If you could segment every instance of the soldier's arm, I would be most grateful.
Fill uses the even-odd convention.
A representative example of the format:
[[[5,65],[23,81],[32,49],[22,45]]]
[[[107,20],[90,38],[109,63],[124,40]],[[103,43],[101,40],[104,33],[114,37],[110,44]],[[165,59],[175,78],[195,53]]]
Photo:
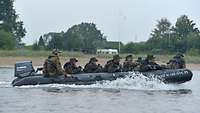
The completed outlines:
[[[118,70],[120,72],[122,72],[123,67],[120,63]]]
[[[117,69],[111,68],[113,67],[108,67],[108,70],[106,70],[110,73],[116,72],[114,71]]]
[[[64,74],[64,70],[63,70],[60,62],[59,59],[55,62],[57,63],[56,67],[57,65],[57,70],[59,74]]]
[[[113,73],[119,70],[119,67],[117,67],[112,64],[112,66],[111,64],[108,68],[108,72],[110,73]]]
[[[107,72],[108,70],[108,64],[105,64],[105,65],[102,70],[104,71],[102,72]]]
[[[186,68],[186,64],[184,58],[182,61],[183,68]]]
[[[65,73],[67,74],[71,74],[71,67],[66,63],[64,66]]]
[[[83,70],[85,72],[90,72],[90,65],[88,64],[86,64]]]
[[[126,72],[127,71],[127,67],[125,63],[123,63],[122,70]]]
[[[115,71],[113,68],[113,65],[109,64],[107,67],[107,72],[111,73]]]
[[[73,67],[71,70],[72,73],[80,73],[82,71],[82,67],[80,66],[78,67]]]
[[[103,67],[99,64],[95,66],[97,67],[92,71],[95,73],[102,72],[103,71]]]
[[[47,61],[46,59],[43,65],[43,74],[46,75],[48,74],[47,69]]]

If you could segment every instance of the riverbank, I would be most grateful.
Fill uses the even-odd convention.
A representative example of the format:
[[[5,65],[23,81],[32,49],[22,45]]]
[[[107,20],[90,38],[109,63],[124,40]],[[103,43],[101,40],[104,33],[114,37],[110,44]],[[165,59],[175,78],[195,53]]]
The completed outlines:
[[[15,56],[3,57],[1,55],[0,60],[0,67],[14,67],[14,65],[16,62],[25,61],[32,61],[34,66],[38,67],[42,66],[44,61],[47,58],[45,57],[29,57],[19,56],[13,57]],[[187,68],[193,70],[200,70],[200,63],[196,62],[198,63],[188,62],[187,64]],[[77,57],[79,61],[78,64],[79,65],[84,66],[88,61],[90,57],[93,57],[91,56],[85,56],[81,57]],[[164,64],[171,58],[161,58],[165,56],[157,56],[157,62],[160,64]],[[100,64],[103,65],[111,58],[109,57],[98,57],[99,61]],[[62,65],[71,58],[69,57],[65,57],[61,56],[60,58]],[[123,58],[122,62],[124,60]]]

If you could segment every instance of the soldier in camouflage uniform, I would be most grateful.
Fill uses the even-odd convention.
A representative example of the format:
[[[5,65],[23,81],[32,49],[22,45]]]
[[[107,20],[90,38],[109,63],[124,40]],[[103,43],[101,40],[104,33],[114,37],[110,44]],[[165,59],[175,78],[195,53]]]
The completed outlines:
[[[65,74],[64,73],[64,72],[61,65],[59,57],[59,53],[62,53],[56,49],[55,48],[52,52],[52,54],[47,57],[49,58],[45,60],[43,67],[43,72],[44,76],[49,77],[55,77],[61,75]]]
[[[86,64],[84,68],[84,72],[87,73],[97,73],[102,72],[102,66],[99,64],[97,64],[98,60],[94,57],[92,57],[89,62],[89,63]]]
[[[173,69],[181,69],[186,68],[185,61],[183,57],[184,57],[184,55],[180,53],[177,54],[177,55],[173,57],[174,58],[170,60],[167,64],[168,68]]]
[[[65,63],[64,68],[66,74],[75,74],[83,72],[82,71],[82,67],[81,66],[77,66],[76,63],[79,61],[75,58],[71,58],[69,62]]]
[[[136,64],[139,65],[140,65],[142,61],[142,57],[138,57],[137,61],[136,59]]]
[[[142,61],[140,67],[139,71],[144,72],[154,70],[159,70],[163,68],[155,62],[155,57],[152,55],[147,55],[146,59]]]
[[[120,61],[121,57],[118,55],[114,55],[112,60],[109,60],[105,66],[104,68],[104,72],[112,73],[117,72],[121,72],[122,71],[122,67],[120,63]]]
[[[143,62],[142,57],[137,57],[139,58],[135,61],[136,67],[135,66],[134,71],[139,71],[140,69],[140,67],[142,63]]]
[[[129,56],[126,56],[125,62],[123,64],[123,72],[135,71],[134,70],[134,69],[137,65],[137,64],[133,62],[133,56],[131,55],[127,55]]]
[[[173,59],[169,60],[169,62],[167,62],[167,68],[172,69],[178,69],[178,63],[177,65],[176,61],[174,56]]]

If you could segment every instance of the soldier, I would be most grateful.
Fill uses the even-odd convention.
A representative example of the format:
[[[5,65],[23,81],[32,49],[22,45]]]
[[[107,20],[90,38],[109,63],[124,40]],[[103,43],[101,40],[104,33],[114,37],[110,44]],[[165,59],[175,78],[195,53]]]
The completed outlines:
[[[137,64],[133,62],[133,56],[132,55],[128,55],[127,57],[126,55],[125,62],[123,64],[123,72],[133,71],[134,69],[137,65]]]
[[[65,63],[64,67],[66,75],[67,74],[75,74],[83,72],[82,71],[82,67],[81,66],[77,66],[76,63],[79,61],[75,58],[71,58],[69,62]]]
[[[104,72],[112,73],[117,72],[121,72],[122,71],[122,67],[120,63],[120,61],[121,57],[118,55],[114,55],[112,60],[109,60],[105,66],[104,68]]]
[[[55,77],[61,75],[65,74],[64,73],[64,72],[61,65],[59,57],[59,53],[60,53],[62,52],[56,49],[55,48],[52,52],[52,54],[47,57],[49,58],[45,60],[43,67],[43,72],[44,76],[49,77]]]
[[[137,61],[136,59],[136,64],[139,65],[140,65],[142,61],[142,57],[138,57]]]
[[[176,62],[175,57],[172,57],[174,58],[168,61],[170,62],[167,62],[167,68],[172,69],[178,69],[179,66],[178,65]]]
[[[167,64],[168,68],[173,69],[181,69],[186,68],[185,61],[183,57],[184,57],[184,55],[180,53],[177,54],[177,55],[173,57],[174,58],[170,60]]]
[[[184,55],[180,53],[179,52],[176,56],[175,61],[176,59],[176,61],[179,65],[179,69],[187,68],[186,67],[185,60],[184,59]]]
[[[155,70],[159,70],[163,68],[155,62],[155,57],[152,55],[147,55],[146,59],[142,61],[140,67],[139,71],[145,72],[148,71]]]
[[[139,58],[135,61],[136,67],[135,66],[134,71],[140,71],[140,67],[142,63],[143,59],[142,61],[142,57],[137,57]]]
[[[97,64],[98,60],[97,61],[96,57],[92,57],[89,62],[89,63],[86,64],[84,68],[84,72],[87,73],[97,73],[102,72],[102,66],[99,64]]]

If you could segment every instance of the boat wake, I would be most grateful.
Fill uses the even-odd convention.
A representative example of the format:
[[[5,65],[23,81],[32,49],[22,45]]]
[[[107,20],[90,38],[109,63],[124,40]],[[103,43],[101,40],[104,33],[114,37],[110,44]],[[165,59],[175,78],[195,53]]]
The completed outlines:
[[[12,87],[11,84],[11,82],[5,81],[0,81],[0,88],[8,88]]]
[[[149,78],[141,74],[137,73],[130,73],[124,78],[119,78],[113,81],[100,81],[95,84],[89,85],[77,85],[71,84],[73,85],[59,84],[55,84],[41,85],[37,85],[31,86],[33,85],[24,86],[20,86],[16,88],[84,88],[89,89],[93,88],[97,89],[101,88],[102,89],[121,89],[138,90],[173,90],[178,88],[174,86],[176,85],[168,84],[166,84],[159,80],[155,78]]]

